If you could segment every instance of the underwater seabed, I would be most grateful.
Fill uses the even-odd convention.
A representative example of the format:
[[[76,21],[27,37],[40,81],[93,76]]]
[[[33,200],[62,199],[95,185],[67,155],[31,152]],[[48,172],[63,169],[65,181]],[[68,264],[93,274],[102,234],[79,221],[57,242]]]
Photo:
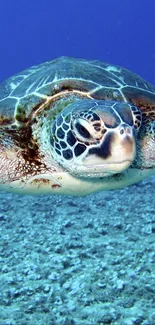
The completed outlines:
[[[0,325],[134,325],[155,325],[155,176],[146,181],[122,190],[109,191],[83,197],[47,196],[24,196],[2,192],[0,194],[0,314]]]

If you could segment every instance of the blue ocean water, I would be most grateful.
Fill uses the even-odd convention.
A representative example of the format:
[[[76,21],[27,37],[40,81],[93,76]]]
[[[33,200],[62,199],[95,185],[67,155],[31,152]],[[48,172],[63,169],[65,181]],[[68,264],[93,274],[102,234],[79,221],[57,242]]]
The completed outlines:
[[[25,196],[3,192],[0,193],[0,325],[155,325],[155,188],[155,181],[153,177],[143,182],[125,189],[114,191],[109,191],[84,197],[73,198],[68,196]],[[31,66],[36,65],[63,55],[67,56],[101,60],[107,62],[123,66],[135,72],[155,85],[155,0],[119,0],[64,0],[57,1],[49,0],[18,0],[14,1],[8,0],[0,2],[0,82],[5,79]]]
[[[28,67],[51,59],[63,55],[81,57],[91,59],[97,59],[117,64],[122,65],[140,74],[151,82],[155,83],[154,69],[155,63],[154,45],[155,33],[155,22],[154,15],[155,5],[153,0],[136,0],[133,2],[130,0],[117,1],[113,0],[77,0],[55,1],[47,0],[43,1],[37,0],[30,1],[22,0],[12,1],[7,0],[0,3],[0,20],[1,24],[0,35],[1,42],[0,79],[2,80]]]

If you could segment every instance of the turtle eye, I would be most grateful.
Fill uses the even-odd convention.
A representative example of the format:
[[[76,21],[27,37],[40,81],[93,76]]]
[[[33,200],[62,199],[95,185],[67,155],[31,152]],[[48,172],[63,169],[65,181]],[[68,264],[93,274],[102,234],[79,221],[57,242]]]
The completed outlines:
[[[99,125],[96,126],[90,121],[86,119],[82,118],[76,118],[72,123],[72,130],[74,134],[75,138],[82,142],[93,143],[97,141],[101,136],[99,131],[101,130],[99,128],[99,130],[95,128],[96,127]]]
[[[91,137],[89,132],[86,128],[86,126],[85,128],[82,124],[81,125],[78,121],[75,125],[76,130],[78,131],[79,135],[85,138],[90,139]]]
[[[75,136],[81,140],[86,140],[84,139],[88,140],[92,138],[92,133],[93,131],[92,126],[88,120],[83,118],[75,118],[75,119],[72,124],[72,125],[74,132]]]

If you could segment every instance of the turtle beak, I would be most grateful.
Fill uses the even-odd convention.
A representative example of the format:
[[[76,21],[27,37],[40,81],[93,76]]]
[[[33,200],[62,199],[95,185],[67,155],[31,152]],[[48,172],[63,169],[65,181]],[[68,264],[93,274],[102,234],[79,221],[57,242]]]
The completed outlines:
[[[108,135],[107,139],[105,139],[106,141],[106,145],[108,149],[107,154],[107,163],[114,163],[113,170],[115,172],[121,172],[129,167],[133,162],[135,158],[136,154],[136,145],[134,132],[133,128],[125,124],[120,126],[120,128],[118,128],[117,132],[112,132],[112,134]],[[105,140],[102,145],[102,150],[104,151],[105,150],[104,145]]]
[[[123,123],[120,127],[112,131],[110,130],[106,135],[100,145],[100,146],[89,149],[89,154],[86,158],[84,162],[88,169],[94,171],[94,175],[93,176],[97,177],[99,172],[101,176],[106,176],[111,175],[116,173],[120,173],[127,169],[133,162],[135,158],[136,154],[136,146],[134,133],[133,128]]]

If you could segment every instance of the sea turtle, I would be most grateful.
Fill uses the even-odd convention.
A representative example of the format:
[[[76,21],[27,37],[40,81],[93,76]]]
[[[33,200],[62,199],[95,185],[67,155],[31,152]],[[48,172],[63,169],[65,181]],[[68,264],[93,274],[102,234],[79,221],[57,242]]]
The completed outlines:
[[[98,61],[92,61],[75,58],[62,57],[30,68],[4,81],[0,86],[0,188],[4,190],[10,190],[22,193],[55,193],[77,195],[84,195],[102,190],[120,188],[137,182],[155,173],[155,88],[150,84],[135,74],[123,68]]]

